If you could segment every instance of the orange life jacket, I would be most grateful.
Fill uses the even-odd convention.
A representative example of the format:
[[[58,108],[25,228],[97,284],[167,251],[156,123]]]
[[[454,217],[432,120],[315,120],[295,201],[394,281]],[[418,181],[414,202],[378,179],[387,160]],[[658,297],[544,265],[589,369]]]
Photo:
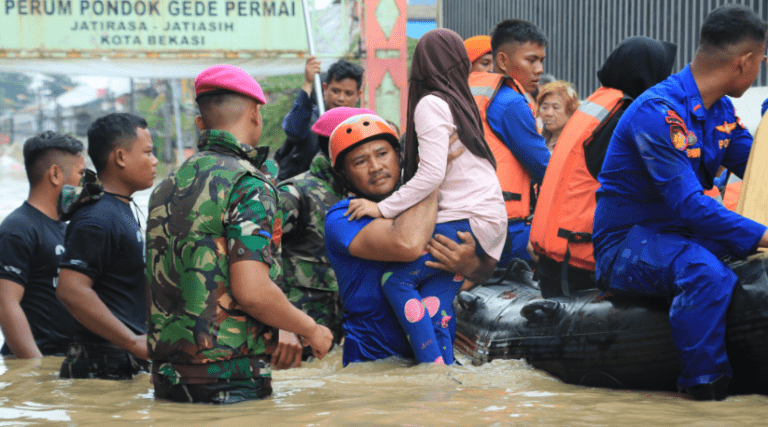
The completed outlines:
[[[485,139],[494,156],[497,165],[496,174],[501,187],[507,213],[509,219],[525,219],[530,215],[531,187],[531,179],[529,174],[522,165],[513,155],[497,133],[492,130],[487,119],[487,111],[488,107],[502,86],[506,85],[522,95],[526,93],[514,79],[499,74],[483,72],[470,73],[469,85],[478,108],[482,119]],[[533,113],[533,106],[528,102],[529,107]]]
[[[550,159],[539,194],[536,211],[531,228],[530,240],[537,253],[542,254],[556,261],[589,271],[595,271],[595,261],[593,253],[592,232],[596,204],[595,193],[600,186],[597,180],[590,174],[585,161],[585,148],[621,106],[625,97],[620,90],[601,87],[583,102],[567,123],[563,130]]]
[[[724,206],[730,210],[735,212],[742,187],[743,181],[738,181],[726,185],[723,198],[723,202]]]

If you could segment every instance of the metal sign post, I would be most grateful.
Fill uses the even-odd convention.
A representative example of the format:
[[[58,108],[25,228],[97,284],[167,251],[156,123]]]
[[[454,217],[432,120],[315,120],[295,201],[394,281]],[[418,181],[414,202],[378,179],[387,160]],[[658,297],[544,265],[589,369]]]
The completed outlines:
[[[308,0],[302,0],[302,2],[304,13],[304,18],[308,42],[309,52],[311,56],[315,56],[315,48],[308,4]],[[320,73],[314,75],[314,88],[317,100],[319,115],[323,115],[325,111],[325,107],[323,97]]]

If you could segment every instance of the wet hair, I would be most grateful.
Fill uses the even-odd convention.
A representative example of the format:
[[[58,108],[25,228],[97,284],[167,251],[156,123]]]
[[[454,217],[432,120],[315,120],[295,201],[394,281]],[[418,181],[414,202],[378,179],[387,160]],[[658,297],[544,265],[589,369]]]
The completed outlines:
[[[145,119],[137,115],[126,113],[114,113],[101,117],[92,123],[87,132],[88,138],[88,153],[92,161],[97,172],[101,172],[106,168],[108,159],[111,152],[119,145],[124,145],[133,143],[137,136],[136,128],[147,129],[148,125]]]
[[[509,43],[516,43],[523,44],[527,42],[531,42],[546,48],[548,43],[547,38],[539,28],[533,24],[527,21],[516,19],[508,19],[499,23],[491,32],[491,44],[493,56],[495,57],[500,47]]]
[[[701,29],[699,44],[702,49],[722,48],[731,45],[737,44],[747,39],[763,43],[767,42],[768,24],[764,21],[750,8],[739,5],[727,5],[716,9],[707,16]]]
[[[362,87],[362,83],[364,71],[359,65],[350,62],[344,59],[341,59],[330,66],[325,76],[325,83],[329,84],[335,81],[340,81],[349,78],[356,81],[358,91]]]
[[[248,105],[250,101],[257,102],[256,100],[247,96],[232,92],[226,92],[220,94],[207,96],[198,98],[197,102],[202,119],[204,124],[207,129],[220,129],[240,118]]]
[[[562,80],[558,80],[546,84],[540,88],[536,101],[539,107],[546,97],[553,94],[560,95],[563,99],[565,104],[563,106],[567,115],[572,115],[580,105],[579,97],[572,83]]]
[[[31,187],[36,186],[41,180],[45,173],[54,163],[65,169],[59,162],[61,161],[60,155],[67,155],[76,156],[81,154],[84,148],[82,142],[72,136],[58,133],[51,131],[45,131],[26,140],[23,147],[23,153],[26,175]]]

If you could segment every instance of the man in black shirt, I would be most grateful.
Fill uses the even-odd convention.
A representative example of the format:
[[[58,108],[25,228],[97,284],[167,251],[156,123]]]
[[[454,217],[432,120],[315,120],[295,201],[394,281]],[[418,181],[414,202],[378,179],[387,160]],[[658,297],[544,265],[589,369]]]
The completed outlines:
[[[139,372],[143,360],[148,359],[146,328],[145,248],[143,233],[131,209],[132,194],[153,186],[157,161],[153,154],[153,144],[144,119],[131,114],[115,113],[96,120],[88,130],[88,151],[103,186],[103,193],[93,197],[94,201],[75,210],[66,233],[66,251],[61,264],[57,297],[81,324],[76,330],[60,372],[61,378],[84,378],[127,379]]]
[[[5,338],[5,343],[0,351],[4,356],[13,355],[18,358],[38,358],[44,355],[63,355],[77,323],[56,299],[55,290],[57,283],[58,265],[64,251],[64,234],[66,225],[59,220],[56,205],[59,193],[64,185],[77,185],[85,170],[85,161],[82,154],[83,144],[78,140],[69,136],[47,131],[29,139],[24,143],[23,152],[26,172],[30,187],[28,199],[22,205],[7,216],[0,226],[0,314],[0,327]]]

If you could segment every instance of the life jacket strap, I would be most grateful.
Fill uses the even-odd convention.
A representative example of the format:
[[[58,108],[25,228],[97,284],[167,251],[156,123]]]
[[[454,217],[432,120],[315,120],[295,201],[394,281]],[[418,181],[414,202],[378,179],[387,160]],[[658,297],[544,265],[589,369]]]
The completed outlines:
[[[570,243],[588,243],[592,241],[592,234],[585,232],[574,232],[563,228],[559,228],[557,235],[558,237],[566,239]]]
[[[509,192],[507,191],[502,191],[503,199],[505,202],[508,201],[521,201],[522,199],[522,194]]]
[[[566,246],[566,250],[561,268],[561,288],[564,296],[570,296],[568,278],[568,272],[569,262],[571,255],[569,247],[570,243],[588,243],[592,241],[592,237],[591,233],[581,232],[575,232],[559,227],[557,235],[559,237],[567,240]]]

